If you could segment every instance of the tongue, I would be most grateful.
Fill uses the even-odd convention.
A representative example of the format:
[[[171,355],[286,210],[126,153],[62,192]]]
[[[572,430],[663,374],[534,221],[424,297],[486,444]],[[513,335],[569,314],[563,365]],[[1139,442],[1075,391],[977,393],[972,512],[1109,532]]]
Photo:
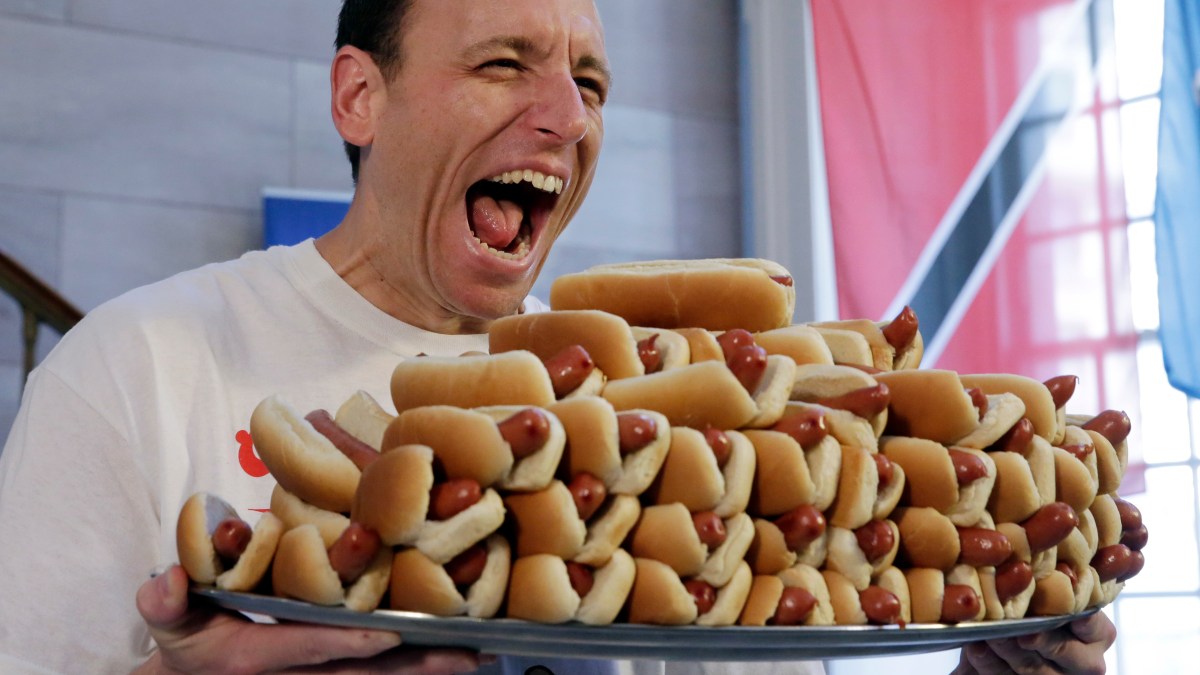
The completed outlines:
[[[517,236],[524,216],[522,206],[505,199],[498,200],[488,195],[481,194],[474,197],[470,206],[470,223],[476,237],[492,248],[503,250],[510,246]]]

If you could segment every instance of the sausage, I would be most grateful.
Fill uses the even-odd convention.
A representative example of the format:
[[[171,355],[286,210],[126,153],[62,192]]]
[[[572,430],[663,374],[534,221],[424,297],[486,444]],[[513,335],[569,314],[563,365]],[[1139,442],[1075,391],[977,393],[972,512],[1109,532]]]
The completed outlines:
[[[788,434],[804,449],[809,449],[821,442],[829,433],[824,414],[818,410],[810,408],[806,408],[787,414],[772,426],[772,430]]]
[[[454,584],[459,587],[468,587],[474,584],[482,575],[486,566],[488,553],[486,545],[482,542],[478,542],[459,554],[444,565],[444,569],[451,578]]]
[[[876,465],[878,476],[878,490],[881,491],[891,484],[894,479],[894,466],[890,459],[884,455],[876,452],[872,457]]]
[[[573,561],[567,561],[566,564],[568,575],[572,588],[580,598],[585,597],[590,591],[594,584],[594,573],[592,568],[584,564]]]
[[[1053,502],[1042,507],[1031,516],[1020,524],[1026,530],[1026,535],[1031,552],[1036,553],[1049,549],[1061,542],[1079,523],[1078,517],[1073,508],[1062,502]]]
[[[236,561],[244,552],[249,543],[252,536],[252,530],[246,522],[235,516],[224,519],[218,523],[212,534],[212,540],[214,548],[221,559],[231,563]]]
[[[1028,588],[1033,579],[1033,571],[1030,563],[1018,560],[1013,560],[997,567],[995,573],[995,585],[999,603],[1004,604]]]
[[[580,519],[587,520],[598,510],[607,496],[607,488],[599,478],[587,472],[581,472],[575,476],[567,486],[575,504]]]
[[[1122,527],[1123,530],[1135,529],[1143,525],[1142,517],[1138,508],[1133,504],[1119,497],[1114,497],[1113,499],[1119,513]]]
[[[327,411],[319,409],[309,413],[305,418],[316,430],[324,436],[354,463],[361,470],[380,457],[380,452],[358,439],[340,427]]]
[[[344,585],[352,583],[366,570],[382,546],[379,534],[357,522],[352,522],[328,549],[329,563]]]
[[[482,489],[479,483],[473,479],[461,478],[435,484],[431,489],[429,510],[430,514],[430,520],[446,520],[465,510],[482,499]]]
[[[1012,554],[1012,545],[1008,538],[1002,533],[998,531],[984,528],[963,527],[958,529],[960,544],[960,555],[959,562],[975,567],[998,566],[1005,562]]]
[[[801,625],[808,617],[817,603],[816,597],[806,589],[799,587],[785,587],[779,600],[774,615],[769,621],[769,625],[788,626]]]
[[[643,365],[645,374],[650,374],[658,372],[662,369],[663,361],[661,352],[656,345],[658,334],[654,334],[637,342],[636,346],[639,359]]]
[[[869,562],[874,562],[890,552],[895,544],[894,532],[884,520],[874,520],[856,529],[854,533],[860,548]]]
[[[1123,544],[1134,551],[1140,551],[1148,544],[1148,530],[1144,524],[1136,528],[1129,530],[1124,530],[1119,543]]]
[[[826,520],[822,513],[811,505],[800,505],[776,519],[774,523],[783,533],[787,547],[791,550],[799,552],[804,550],[809,544],[818,539],[826,532]]]
[[[719,468],[724,468],[731,456],[732,452],[732,442],[727,434],[723,431],[712,427],[707,427],[703,432],[707,443],[712,450]]]
[[[585,381],[595,368],[595,363],[586,350],[580,345],[572,345],[562,350],[543,362],[550,377],[556,398],[562,398],[576,389]]]
[[[972,619],[977,615],[980,608],[980,600],[978,595],[971,586],[960,584],[949,584],[944,587],[941,620],[946,623],[956,623]]]
[[[950,448],[948,452],[955,471],[958,484],[961,487],[968,485],[974,481],[987,476],[987,468],[982,459],[975,455],[958,449]]]
[[[793,277],[786,275],[769,275],[769,278],[779,284],[786,287],[793,287]]]
[[[545,413],[535,408],[527,408],[516,413],[497,424],[499,432],[504,440],[509,444],[514,460],[519,460],[532,454],[541,449],[549,439],[551,427],[549,419]]]
[[[701,541],[705,544],[710,551],[720,546],[727,539],[727,531],[723,520],[713,511],[706,511],[692,514],[692,521]]]
[[[726,364],[737,379],[748,392],[753,393],[761,380],[767,365],[767,352],[755,343],[752,335],[743,329],[733,329],[720,334],[717,339],[725,358]]]
[[[1128,437],[1131,430],[1131,423],[1127,414],[1122,411],[1112,410],[1106,410],[1082,425],[1082,429],[1094,431],[1105,437],[1112,445],[1117,446]]]
[[[870,419],[887,408],[890,401],[890,391],[884,383],[853,390],[842,395],[820,400],[818,403],[827,407],[848,411],[866,419]]]
[[[1096,569],[1101,582],[1126,578],[1133,575],[1128,574],[1134,565],[1134,552],[1121,543],[1100,548],[1091,561],[1091,566]]]
[[[1034,435],[1034,428],[1030,418],[1022,417],[1016,424],[987,449],[988,452],[1001,451],[1015,452],[1024,456],[1028,450]]]
[[[1089,444],[1073,444],[1069,445],[1057,446],[1074,456],[1082,462],[1086,461],[1088,455],[1094,451],[1094,446]]]
[[[1069,578],[1073,589],[1078,586],[1078,577],[1074,569],[1068,564],[1064,562],[1060,562],[1055,567],[1055,569]]]
[[[1073,375],[1061,375],[1046,380],[1043,384],[1048,388],[1054,403],[1055,409],[1062,409],[1074,394],[1079,378]]]
[[[968,388],[964,390],[970,397],[973,405],[978,411],[978,420],[982,422],[988,410],[988,401],[986,395],[980,388]]]
[[[1123,582],[1139,573],[1144,568],[1144,555],[1139,551],[1135,550],[1131,551],[1130,560],[1124,573],[1117,577],[1117,582]]]
[[[658,431],[656,421],[648,415],[640,413],[626,412],[617,414],[619,445],[619,454],[623,456],[637,451],[645,447],[655,440]]]
[[[898,622],[900,618],[901,606],[899,600],[896,595],[879,586],[872,585],[860,592],[859,596],[862,609],[871,623],[878,625],[889,624]]]
[[[911,307],[906,305],[900,313],[888,324],[881,329],[885,339],[898,353],[908,347],[913,341],[918,331],[918,319]]]
[[[697,607],[698,615],[703,615],[710,611],[714,605],[716,600],[716,592],[713,586],[705,582],[698,579],[690,579],[683,583],[685,587],[693,597]]]

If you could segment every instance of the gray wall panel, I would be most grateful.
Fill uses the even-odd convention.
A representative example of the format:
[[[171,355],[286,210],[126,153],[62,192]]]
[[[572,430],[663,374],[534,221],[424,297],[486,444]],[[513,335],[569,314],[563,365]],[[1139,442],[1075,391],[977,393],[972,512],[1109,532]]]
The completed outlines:
[[[342,141],[332,123],[330,100],[329,63],[300,62],[294,65],[293,130],[292,185],[296,187],[326,190],[351,190],[353,186],[350,174],[350,165],[344,153]]]
[[[51,286],[56,286],[59,280],[60,222],[60,198],[54,194],[11,189],[0,186],[0,249]],[[18,363],[22,357],[22,316],[18,304],[6,295],[0,294],[0,362]]]
[[[285,61],[94,33],[77,29],[0,19],[0,74],[7,85],[0,88],[0,156],[21,160],[0,162],[0,183],[32,188],[65,190],[83,193],[252,208],[257,201],[260,185],[288,180],[289,67]]]
[[[52,20],[65,20],[67,13],[68,0],[0,0],[0,15],[6,14]]]
[[[73,23],[168,39],[174,42],[185,41],[222,49],[244,50],[293,57],[325,60],[332,56],[336,22],[340,3],[330,0],[207,0],[198,2],[187,0],[72,0],[70,18]]]

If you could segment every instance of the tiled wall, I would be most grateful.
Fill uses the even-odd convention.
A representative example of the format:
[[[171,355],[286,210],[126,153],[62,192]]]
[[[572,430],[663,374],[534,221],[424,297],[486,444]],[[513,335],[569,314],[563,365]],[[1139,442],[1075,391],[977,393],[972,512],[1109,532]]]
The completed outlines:
[[[228,259],[261,244],[261,190],[267,186],[348,191],[350,174],[328,114],[327,69],[339,3],[334,0],[209,0],[0,0],[0,246],[86,311],[131,288],[210,261]],[[600,262],[639,258],[738,254],[740,201],[737,114],[737,0],[598,0],[616,81],[606,113],[606,141],[591,196],[549,260],[535,292],[544,297],[552,276]],[[6,435],[17,406],[20,386],[20,321],[16,303],[0,295],[0,439]],[[57,338],[44,330],[39,351],[44,354]]]

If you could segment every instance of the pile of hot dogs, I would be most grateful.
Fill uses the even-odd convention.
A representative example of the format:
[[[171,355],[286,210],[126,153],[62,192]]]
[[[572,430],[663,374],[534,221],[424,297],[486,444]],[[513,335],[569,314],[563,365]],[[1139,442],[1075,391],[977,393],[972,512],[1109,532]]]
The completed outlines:
[[[513,316],[493,322],[489,354],[414,358],[397,365],[390,382],[394,415],[360,392],[331,416],[321,410],[304,416],[277,396],[259,404],[250,427],[259,454],[278,482],[269,512],[252,529],[218,498],[201,492],[185,504],[178,523],[179,558],[194,581],[230,590],[252,590],[367,612],[381,606],[444,616],[509,617],[541,622],[781,625],[946,623],[1073,613],[1107,604],[1142,566],[1147,532],[1136,507],[1116,496],[1127,462],[1128,416],[1113,410],[1089,417],[1065,414],[1077,379],[1063,375],[1045,383],[1009,374],[962,375],[948,370],[918,369],[923,343],[910,309],[889,322],[851,321],[790,325],[794,296],[788,272],[770,261],[740,259],[601,266],[554,282],[549,313]]]

